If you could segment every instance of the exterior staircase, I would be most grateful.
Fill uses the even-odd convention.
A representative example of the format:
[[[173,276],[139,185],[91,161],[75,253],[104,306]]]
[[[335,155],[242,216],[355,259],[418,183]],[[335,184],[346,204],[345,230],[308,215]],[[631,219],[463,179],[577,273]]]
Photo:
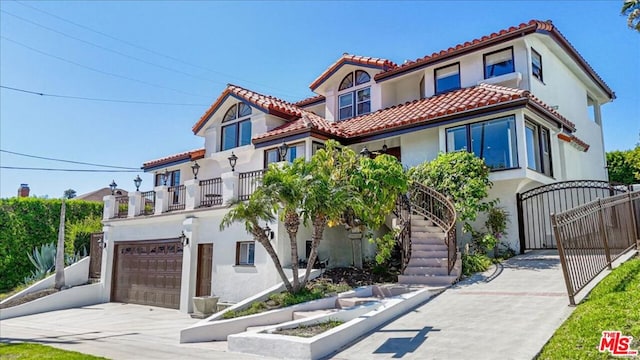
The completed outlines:
[[[404,207],[397,209],[396,214],[399,220],[397,223],[401,230],[401,238],[404,268],[402,274],[397,277],[400,284],[420,285],[437,287],[448,286],[459,280],[461,272],[461,261],[456,242],[456,214],[452,202],[443,195],[432,189],[419,184],[413,184],[408,197],[404,202],[399,201],[398,205]]]

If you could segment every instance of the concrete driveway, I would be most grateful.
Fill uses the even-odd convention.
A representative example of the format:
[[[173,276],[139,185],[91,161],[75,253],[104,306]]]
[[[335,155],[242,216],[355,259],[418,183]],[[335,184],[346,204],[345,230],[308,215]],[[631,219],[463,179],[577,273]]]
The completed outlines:
[[[106,303],[97,305],[45,313],[4,320],[0,323],[0,342],[8,343],[17,342],[28,342],[44,344],[63,349],[116,359],[265,359],[257,356],[227,352],[227,342],[215,342],[191,344],[179,344],[179,330],[198,321],[188,315],[175,310],[139,305],[115,303]]]

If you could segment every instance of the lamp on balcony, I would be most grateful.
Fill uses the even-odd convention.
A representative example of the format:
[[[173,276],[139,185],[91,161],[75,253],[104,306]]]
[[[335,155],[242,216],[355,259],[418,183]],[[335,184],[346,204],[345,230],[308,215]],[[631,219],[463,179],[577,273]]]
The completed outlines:
[[[112,180],[112,182],[109,186],[111,190],[111,195],[114,195],[115,190],[117,186],[117,183],[115,183],[115,180]]]
[[[165,186],[167,185],[168,177],[169,179],[169,174],[168,169],[165,169],[165,171],[162,175],[162,177],[163,185]]]
[[[366,146],[365,147],[364,146],[360,152],[360,155],[363,157],[370,157],[371,153]]]
[[[134,184],[136,188],[136,191],[139,191],[139,188],[141,184],[142,180],[139,176],[138,174],[134,180]]]
[[[231,167],[232,172],[235,171],[235,167],[237,162],[238,157],[232,152],[231,156],[229,158],[228,156],[229,163]]]
[[[200,168],[200,165],[196,162],[198,161],[194,161],[193,165],[191,167],[194,177],[195,180],[197,180],[197,176]]]
[[[386,144],[386,140],[383,144],[381,151],[386,154],[388,149],[387,145]]]
[[[265,235],[267,238],[272,240],[274,237],[274,233],[268,225],[267,223],[263,229],[265,234]]]
[[[183,246],[187,246],[189,243],[189,238],[185,235],[184,231],[181,231],[181,235],[178,238],[181,242]]]
[[[280,159],[280,161],[284,161],[286,160],[286,156],[289,148],[289,145],[288,145],[283,141],[281,145],[278,147],[278,151]]]

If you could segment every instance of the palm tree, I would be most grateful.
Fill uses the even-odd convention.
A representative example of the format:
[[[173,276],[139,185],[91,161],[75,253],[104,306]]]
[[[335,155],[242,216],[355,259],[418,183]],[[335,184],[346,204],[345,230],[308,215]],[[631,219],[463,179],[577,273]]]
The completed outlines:
[[[238,202],[231,204],[233,207],[223,218],[220,224],[220,229],[222,230],[237,222],[244,223],[246,231],[253,236],[254,240],[261,244],[265,249],[273,261],[277,271],[284,283],[288,292],[293,293],[293,288],[286,275],[276,252],[272,245],[264,228],[260,226],[260,222],[270,223],[276,219],[274,212],[275,207],[273,202],[267,197],[262,188],[258,188],[250,197],[247,202]]]
[[[629,28],[634,29],[640,33],[640,0],[625,0],[622,7],[621,12],[623,15],[627,16],[627,24]]]
[[[55,268],[55,279],[54,288],[58,290],[62,289],[65,285],[64,268],[64,248],[65,228],[66,206],[65,202],[65,198],[63,197],[61,205],[60,220],[57,246]]]

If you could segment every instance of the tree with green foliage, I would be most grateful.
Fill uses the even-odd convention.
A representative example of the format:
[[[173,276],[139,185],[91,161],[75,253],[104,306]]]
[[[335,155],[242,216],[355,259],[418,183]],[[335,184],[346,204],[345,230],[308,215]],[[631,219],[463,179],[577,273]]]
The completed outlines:
[[[72,189],[68,189],[64,191],[63,198],[67,199],[71,199],[76,197],[76,191]]]
[[[409,176],[411,180],[430,187],[447,196],[453,201],[459,220],[464,222],[463,228],[466,233],[472,231],[471,222],[475,221],[479,213],[489,210],[497,201],[485,201],[492,183],[489,179],[490,170],[482,159],[467,151],[455,151],[457,152],[440,153],[435,160],[425,162],[409,169]]]
[[[606,152],[607,165],[610,182],[628,185],[640,182],[640,144],[631,150]]]
[[[621,12],[622,15],[627,16],[627,24],[629,28],[640,32],[640,0],[624,0]]]

